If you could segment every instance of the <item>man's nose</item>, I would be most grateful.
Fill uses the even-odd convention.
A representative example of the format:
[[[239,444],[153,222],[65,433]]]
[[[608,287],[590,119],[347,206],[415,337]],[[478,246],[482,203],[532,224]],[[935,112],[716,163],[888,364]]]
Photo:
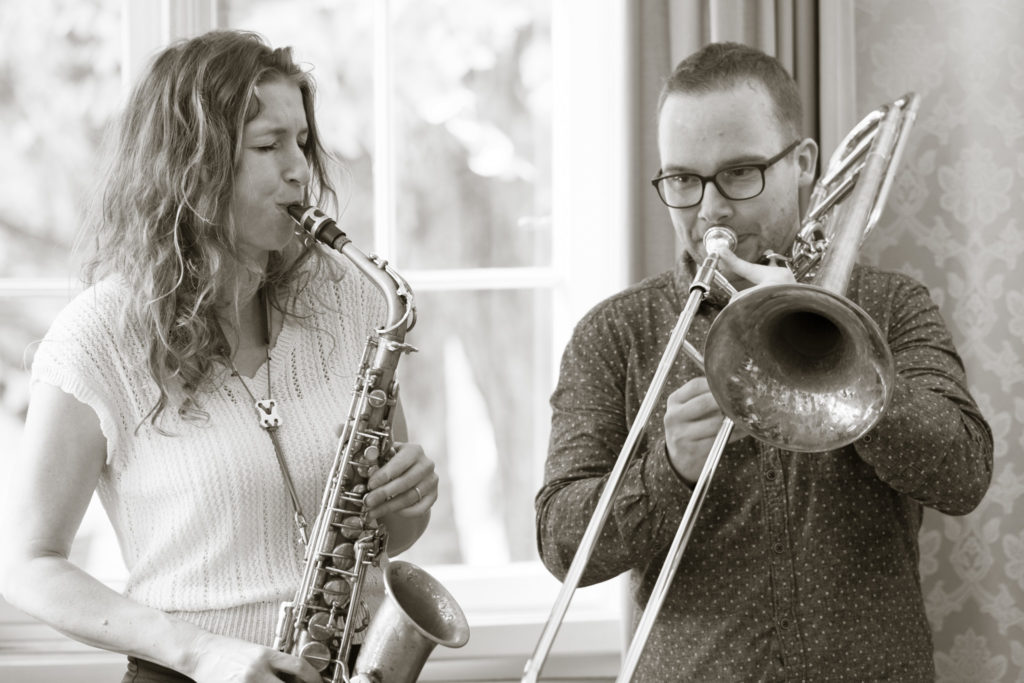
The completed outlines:
[[[722,195],[717,186],[712,181],[705,184],[704,192],[699,209],[698,217],[708,225],[714,225],[722,222],[733,216],[732,202]]]

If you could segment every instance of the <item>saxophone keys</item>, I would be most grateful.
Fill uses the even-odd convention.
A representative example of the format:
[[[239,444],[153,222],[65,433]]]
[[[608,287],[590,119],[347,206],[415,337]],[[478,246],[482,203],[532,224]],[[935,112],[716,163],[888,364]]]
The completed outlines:
[[[330,613],[326,612],[317,612],[310,617],[307,623],[307,629],[310,636],[315,640],[321,642],[326,642],[336,635],[337,630],[332,622]]]
[[[342,570],[351,570],[355,565],[355,559],[356,555],[353,543],[343,543],[336,546],[332,552],[331,564],[336,568]]]
[[[322,595],[327,604],[337,607],[343,607],[349,600],[351,594],[352,588],[348,581],[341,579],[333,579],[326,582],[322,589]]]
[[[331,649],[325,644],[314,640],[304,644],[299,651],[299,655],[308,662],[319,672],[323,671],[332,663]]]
[[[355,540],[361,535],[364,529],[364,524],[362,518],[354,514],[343,519],[340,524],[339,530],[342,536],[349,540]]]
[[[380,455],[380,449],[374,445],[370,445],[365,448],[362,454],[362,458],[364,462],[371,465],[375,465],[379,461]]]
[[[375,408],[380,408],[388,404],[388,393],[384,390],[379,388],[371,391],[367,396],[367,400],[370,405]]]

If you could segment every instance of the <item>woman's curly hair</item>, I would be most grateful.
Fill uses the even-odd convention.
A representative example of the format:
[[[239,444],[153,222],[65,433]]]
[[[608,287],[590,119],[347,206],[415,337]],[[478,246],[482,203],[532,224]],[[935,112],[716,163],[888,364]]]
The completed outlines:
[[[83,270],[88,284],[112,274],[121,277],[132,296],[123,304],[122,325],[136,328],[148,349],[148,367],[160,393],[147,417],[153,425],[170,404],[187,417],[203,416],[197,396],[209,388],[220,363],[227,363],[228,346],[216,312],[239,304],[241,271],[258,274],[274,306],[283,311],[297,288],[301,264],[318,253],[307,240],[293,240],[285,251],[272,253],[264,274],[260,264],[246,262],[237,249],[238,235],[230,212],[236,167],[240,159],[244,125],[259,114],[258,84],[285,77],[299,86],[308,129],[304,152],[311,171],[306,201],[337,201],[327,173],[328,155],[321,142],[314,118],[314,85],[310,76],[293,61],[290,48],[272,49],[260,35],[238,31],[214,31],[170,46],[157,56],[130,96],[109,155],[109,165],[86,225],[94,249]]]

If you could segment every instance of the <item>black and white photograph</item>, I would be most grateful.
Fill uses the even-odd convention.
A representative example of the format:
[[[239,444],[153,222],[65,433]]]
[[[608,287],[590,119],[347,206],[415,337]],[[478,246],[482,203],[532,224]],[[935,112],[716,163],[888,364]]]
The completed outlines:
[[[0,0],[0,593],[0,681],[7,683],[1018,683],[1024,680],[1024,49],[1024,3],[1005,0]]]

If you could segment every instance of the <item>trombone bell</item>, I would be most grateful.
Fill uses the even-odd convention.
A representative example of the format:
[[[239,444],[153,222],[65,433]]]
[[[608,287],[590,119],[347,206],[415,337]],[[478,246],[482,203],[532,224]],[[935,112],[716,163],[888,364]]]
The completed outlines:
[[[892,356],[876,323],[861,309],[832,291],[811,284],[758,286],[738,294],[729,304],[731,315],[719,315],[709,331],[704,356],[709,386],[727,416],[773,446],[790,451],[817,452],[840,448],[858,439],[872,427],[884,411],[891,395],[895,370]]]

